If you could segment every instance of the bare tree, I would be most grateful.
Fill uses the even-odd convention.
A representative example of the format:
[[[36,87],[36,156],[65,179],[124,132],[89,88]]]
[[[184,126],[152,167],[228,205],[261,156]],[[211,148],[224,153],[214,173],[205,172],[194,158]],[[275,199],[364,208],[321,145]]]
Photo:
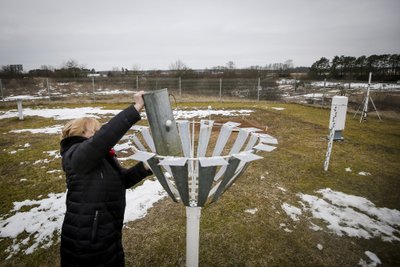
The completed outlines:
[[[235,63],[232,61],[230,61],[226,63],[226,65],[229,70],[231,70],[235,69]]]
[[[189,68],[185,65],[187,64],[183,63],[179,58],[176,62],[170,64],[169,67],[170,70],[177,71],[188,70]]]

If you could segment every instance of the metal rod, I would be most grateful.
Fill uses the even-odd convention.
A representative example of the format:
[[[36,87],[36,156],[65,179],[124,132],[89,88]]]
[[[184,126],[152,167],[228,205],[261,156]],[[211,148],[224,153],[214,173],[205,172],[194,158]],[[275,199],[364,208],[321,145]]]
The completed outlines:
[[[367,90],[367,93],[365,101],[363,110],[362,115],[360,119],[360,124],[364,118],[365,121],[368,115],[368,103],[370,96],[370,86],[371,82],[372,72],[369,73],[369,78]]]
[[[220,102],[222,102],[222,78],[220,78],[220,85],[219,92]]]
[[[326,156],[324,163],[324,171],[326,171],[328,170],[331,153],[333,145],[333,141],[334,137],[336,120],[337,114],[337,107],[335,104],[334,109],[334,114],[332,118],[331,125],[332,127],[330,131],[328,145]]]

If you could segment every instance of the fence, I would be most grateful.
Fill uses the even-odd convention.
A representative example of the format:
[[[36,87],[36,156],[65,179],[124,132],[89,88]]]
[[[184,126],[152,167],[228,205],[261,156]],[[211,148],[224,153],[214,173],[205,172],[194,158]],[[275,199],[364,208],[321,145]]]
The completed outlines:
[[[117,95],[129,95],[136,91],[141,90],[149,91],[163,88],[167,88],[171,94],[182,99],[189,98],[211,98],[220,100],[229,99],[276,100],[280,98],[278,87],[274,80],[267,78],[242,79],[244,78],[226,79],[218,78],[194,79],[155,77],[97,77],[65,79],[43,78],[16,79],[0,80],[1,98],[7,100],[19,97],[44,98],[52,100],[59,100],[67,98],[76,98],[97,100],[110,98]]]
[[[350,83],[324,82],[307,83],[297,80],[281,80],[278,85],[275,79],[270,77],[262,78],[183,78],[130,76],[128,77],[103,77],[71,78],[67,79],[47,78],[0,79],[1,102],[19,99],[54,101],[92,102],[97,101],[128,102],[132,100],[133,93],[139,90],[146,91],[167,88],[177,101],[193,101],[260,100],[271,100],[276,101],[283,100],[289,102],[306,102],[321,105],[330,105],[330,98],[336,94],[349,95],[349,104],[357,108],[362,101],[365,84]],[[379,109],[400,109],[400,86],[396,84],[374,84],[373,99]],[[381,87],[386,89],[381,91]]]

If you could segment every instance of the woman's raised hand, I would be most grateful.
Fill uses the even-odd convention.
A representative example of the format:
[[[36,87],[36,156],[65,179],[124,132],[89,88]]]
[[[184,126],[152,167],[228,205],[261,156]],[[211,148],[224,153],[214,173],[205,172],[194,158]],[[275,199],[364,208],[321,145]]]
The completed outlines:
[[[144,106],[144,102],[143,97],[144,91],[139,91],[134,94],[134,102],[135,102],[134,106],[139,113]]]

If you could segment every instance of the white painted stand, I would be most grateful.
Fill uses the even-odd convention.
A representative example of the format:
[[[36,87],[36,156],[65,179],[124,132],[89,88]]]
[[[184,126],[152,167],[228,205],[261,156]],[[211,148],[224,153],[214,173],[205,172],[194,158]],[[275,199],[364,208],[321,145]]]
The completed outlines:
[[[22,100],[23,99],[18,99],[17,101],[17,105],[18,109],[19,120],[23,120],[24,119],[23,116]]]
[[[186,267],[197,267],[199,258],[199,235],[200,225],[201,207],[186,207],[187,224],[186,226],[187,230],[186,243]]]

